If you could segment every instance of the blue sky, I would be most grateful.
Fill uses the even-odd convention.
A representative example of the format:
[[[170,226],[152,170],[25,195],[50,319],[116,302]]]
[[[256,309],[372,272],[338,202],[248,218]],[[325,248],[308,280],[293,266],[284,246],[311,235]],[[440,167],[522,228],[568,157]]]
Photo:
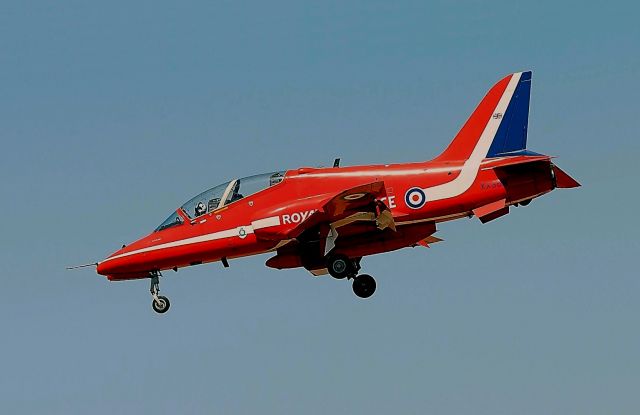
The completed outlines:
[[[0,165],[3,220],[0,225],[2,301],[0,305],[0,410],[4,413],[36,414],[103,413],[254,413],[635,414],[640,407],[639,313],[637,183],[640,43],[637,3],[533,2],[279,2],[21,2],[0,3],[1,144]],[[356,299],[345,281],[311,277],[302,270],[277,271],[263,267],[267,255],[232,262],[229,270],[213,263],[166,276],[160,288],[172,301],[172,311],[161,317],[151,311],[147,280],[112,284],[88,270],[65,272],[64,266],[97,260],[155,228],[175,207],[201,191],[234,177],[301,166],[329,165],[339,156],[345,165],[426,160],[441,152],[489,87],[507,72],[533,69],[529,149],[558,156],[557,162],[585,185],[578,190],[558,191],[485,226],[474,219],[441,225],[438,235],[446,241],[427,249],[409,249],[365,259],[364,268],[378,279],[378,291],[368,302]]]

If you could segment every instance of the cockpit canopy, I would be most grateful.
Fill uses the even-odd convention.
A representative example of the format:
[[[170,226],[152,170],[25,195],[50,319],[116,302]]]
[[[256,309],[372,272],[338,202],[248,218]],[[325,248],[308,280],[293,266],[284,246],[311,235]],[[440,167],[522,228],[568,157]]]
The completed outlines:
[[[181,206],[178,210],[172,213],[155,231],[160,231],[183,223],[183,217],[177,212],[181,210],[189,219],[194,219],[207,213],[228,205],[247,196],[251,195],[281,182],[286,172],[284,171],[274,172],[256,175],[230,181],[214,187],[194,197]]]

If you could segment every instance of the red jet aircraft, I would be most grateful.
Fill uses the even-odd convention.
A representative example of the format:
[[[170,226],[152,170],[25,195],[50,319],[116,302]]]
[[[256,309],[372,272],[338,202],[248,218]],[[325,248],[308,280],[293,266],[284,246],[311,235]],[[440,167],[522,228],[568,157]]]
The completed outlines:
[[[328,273],[338,279],[351,279],[354,293],[361,298],[370,297],[377,289],[374,278],[366,274],[359,274],[362,257],[419,245],[426,246],[441,240],[434,236],[437,223],[476,215],[483,224],[507,214],[511,206],[528,205],[531,200],[558,188],[572,188],[580,185],[551,161],[551,157],[526,150],[531,80],[531,71],[509,74],[492,87],[445,151],[433,160],[413,163],[340,167],[338,159],[332,168],[302,168],[234,179],[203,192],[179,207],[149,235],[119,250],[97,264],[97,272],[112,281],[151,278],[152,308],[159,313],[165,313],[171,305],[166,297],[158,295],[161,271],[217,261],[228,267],[228,259],[273,252],[265,265],[278,269],[303,267],[316,276]]]

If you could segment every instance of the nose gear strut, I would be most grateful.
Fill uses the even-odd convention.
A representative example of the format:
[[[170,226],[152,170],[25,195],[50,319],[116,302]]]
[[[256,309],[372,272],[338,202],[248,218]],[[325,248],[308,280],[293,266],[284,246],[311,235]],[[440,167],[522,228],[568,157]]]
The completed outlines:
[[[153,297],[152,306],[153,310],[160,314],[164,313],[168,311],[170,307],[170,303],[167,297],[158,295],[159,291],[159,278],[161,275],[160,271],[152,271],[150,279],[151,279],[150,290],[151,296]]]

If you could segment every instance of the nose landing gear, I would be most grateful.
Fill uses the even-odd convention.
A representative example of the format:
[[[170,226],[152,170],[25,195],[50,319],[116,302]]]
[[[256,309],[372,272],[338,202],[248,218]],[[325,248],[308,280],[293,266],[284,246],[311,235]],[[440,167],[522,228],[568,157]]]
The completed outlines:
[[[159,271],[154,271],[151,275],[151,282],[150,291],[153,298],[152,303],[152,307],[155,312],[162,314],[168,311],[170,307],[170,303],[167,297],[158,295],[159,291],[159,276],[161,275]]]

